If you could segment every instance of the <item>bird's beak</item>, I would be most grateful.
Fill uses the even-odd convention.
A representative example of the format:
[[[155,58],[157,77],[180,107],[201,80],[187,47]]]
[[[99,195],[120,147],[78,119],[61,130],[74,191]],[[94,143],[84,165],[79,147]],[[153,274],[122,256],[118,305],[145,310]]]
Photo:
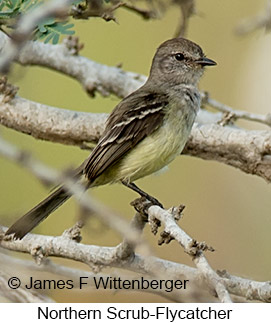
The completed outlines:
[[[198,64],[202,66],[213,66],[218,64],[214,61],[208,58],[204,57],[201,58],[195,61]]]

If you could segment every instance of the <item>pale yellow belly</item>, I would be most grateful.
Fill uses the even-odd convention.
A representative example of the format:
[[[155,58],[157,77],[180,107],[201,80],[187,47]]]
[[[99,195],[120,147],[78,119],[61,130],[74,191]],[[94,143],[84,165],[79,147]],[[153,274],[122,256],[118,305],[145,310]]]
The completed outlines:
[[[181,153],[188,138],[195,118],[195,114],[188,110],[186,111],[176,109],[175,113],[171,113],[165,120],[164,124],[152,134],[144,139],[138,144],[119,161],[108,169],[94,181],[93,186],[116,182],[123,180],[131,182],[156,172],[168,165],[173,159]]]
[[[176,116],[172,122],[167,122],[157,131],[150,136],[146,138],[141,142],[119,163],[116,179],[119,180],[127,180],[132,182],[140,178],[151,174],[158,171],[167,165],[172,161],[181,153],[188,138],[194,120],[194,116],[191,116],[191,120],[187,121],[187,117],[184,121],[185,116],[181,115],[180,117]]]

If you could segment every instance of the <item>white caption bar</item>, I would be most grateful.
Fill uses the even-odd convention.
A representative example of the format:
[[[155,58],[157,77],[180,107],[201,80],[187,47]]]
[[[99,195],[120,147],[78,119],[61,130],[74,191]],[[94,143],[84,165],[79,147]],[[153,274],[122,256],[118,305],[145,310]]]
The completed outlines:
[[[190,322],[195,320],[215,322],[224,321],[238,323],[247,321],[252,322],[270,323],[271,318],[270,314],[271,304],[246,304],[222,304],[218,303],[214,304],[196,304],[146,303],[138,303],[134,304],[128,303],[105,304],[95,303],[85,304],[87,303],[59,304],[47,304],[43,303],[39,304],[9,304],[0,304],[1,321],[8,322],[35,323],[39,321],[44,322],[55,322],[61,320],[67,320],[73,322],[77,321],[108,322],[122,322],[126,321],[135,322],[156,322],[161,319],[163,323]]]

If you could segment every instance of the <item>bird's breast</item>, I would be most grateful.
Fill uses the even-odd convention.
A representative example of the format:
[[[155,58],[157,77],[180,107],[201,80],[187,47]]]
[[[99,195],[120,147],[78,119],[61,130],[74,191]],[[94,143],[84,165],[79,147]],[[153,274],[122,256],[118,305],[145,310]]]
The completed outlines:
[[[167,107],[162,125],[152,134],[145,138],[128,153],[118,166],[118,178],[133,181],[158,171],[167,165],[177,156],[181,153],[188,138],[196,115],[196,110],[189,107],[185,101],[172,101],[170,106]]]

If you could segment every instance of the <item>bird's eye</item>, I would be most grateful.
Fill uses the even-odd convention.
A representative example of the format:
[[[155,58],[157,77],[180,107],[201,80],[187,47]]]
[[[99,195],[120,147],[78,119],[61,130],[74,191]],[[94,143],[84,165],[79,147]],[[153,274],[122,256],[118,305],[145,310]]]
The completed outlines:
[[[185,57],[184,56],[182,53],[177,53],[176,55],[175,53],[175,58],[177,61],[181,61],[184,60]]]

